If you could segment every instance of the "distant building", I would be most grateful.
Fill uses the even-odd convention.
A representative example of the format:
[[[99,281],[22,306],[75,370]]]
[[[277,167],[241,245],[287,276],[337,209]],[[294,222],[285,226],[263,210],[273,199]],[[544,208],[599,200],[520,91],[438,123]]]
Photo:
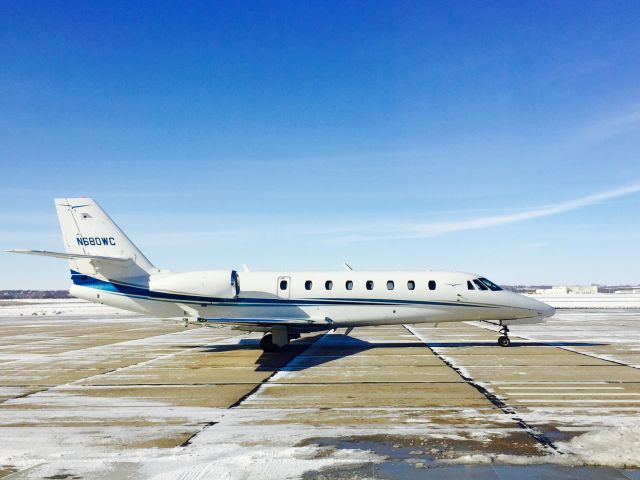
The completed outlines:
[[[629,288],[616,290],[612,293],[619,294],[640,294],[640,288],[636,288]]]
[[[571,285],[569,286],[554,286],[550,288],[544,288],[536,289],[536,294],[543,295],[555,295],[578,294],[598,294],[598,285]]]

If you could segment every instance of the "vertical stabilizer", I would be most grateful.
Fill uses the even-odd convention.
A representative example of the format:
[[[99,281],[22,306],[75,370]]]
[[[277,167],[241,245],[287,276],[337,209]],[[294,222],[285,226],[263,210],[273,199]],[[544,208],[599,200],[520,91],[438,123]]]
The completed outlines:
[[[81,197],[82,198],[59,198],[54,200],[65,246],[66,253],[125,258],[130,262],[103,262],[87,259],[70,259],[70,265],[73,270],[86,275],[93,275],[110,279],[146,276],[157,270],[142,253],[93,199]]]

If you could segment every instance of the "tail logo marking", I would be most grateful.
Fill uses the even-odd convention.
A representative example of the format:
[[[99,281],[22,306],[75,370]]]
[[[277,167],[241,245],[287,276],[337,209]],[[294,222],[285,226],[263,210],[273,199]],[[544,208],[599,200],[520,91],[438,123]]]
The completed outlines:
[[[86,204],[82,205],[73,205],[66,203],[68,204],[57,204],[60,206],[64,206],[68,207],[69,210],[72,210],[78,208],[90,206],[91,205]]]
[[[102,245],[109,246],[107,245],[115,246],[116,242],[114,237],[82,237],[78,236],[76,238],[78,246],[97,246]]]

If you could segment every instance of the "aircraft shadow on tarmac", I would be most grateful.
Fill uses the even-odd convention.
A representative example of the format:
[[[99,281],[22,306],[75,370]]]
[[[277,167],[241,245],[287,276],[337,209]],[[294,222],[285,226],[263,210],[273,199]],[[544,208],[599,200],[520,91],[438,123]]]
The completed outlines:
[[[376,349],[420,347],[439,348],[497,347],[496,342],[490,341],[424,342],[417,341],[395,342],[382,341],[378,342],[370,342],[342,334],[332,334],[334,335],[313,337],[295,341],[273,353],[263,353],[255,362],[257,371],[268,370],[299,371],[367,351]],[[601,343],[552,341],[548,342],[530,341],[512,341],[510,348],[531,347],[585,347],[606,345]],[[259,339],[242,339],[239,343],[227,345],[208,345],[200,351],[204,353],[216,353],[259,348]]]

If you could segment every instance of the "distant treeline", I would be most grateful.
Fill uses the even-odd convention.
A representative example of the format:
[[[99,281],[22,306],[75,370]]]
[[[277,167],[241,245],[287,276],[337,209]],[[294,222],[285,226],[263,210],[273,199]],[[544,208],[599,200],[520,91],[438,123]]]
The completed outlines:
[[[0,290],[0,299],[57,299],[72,298],[67,290]]]

